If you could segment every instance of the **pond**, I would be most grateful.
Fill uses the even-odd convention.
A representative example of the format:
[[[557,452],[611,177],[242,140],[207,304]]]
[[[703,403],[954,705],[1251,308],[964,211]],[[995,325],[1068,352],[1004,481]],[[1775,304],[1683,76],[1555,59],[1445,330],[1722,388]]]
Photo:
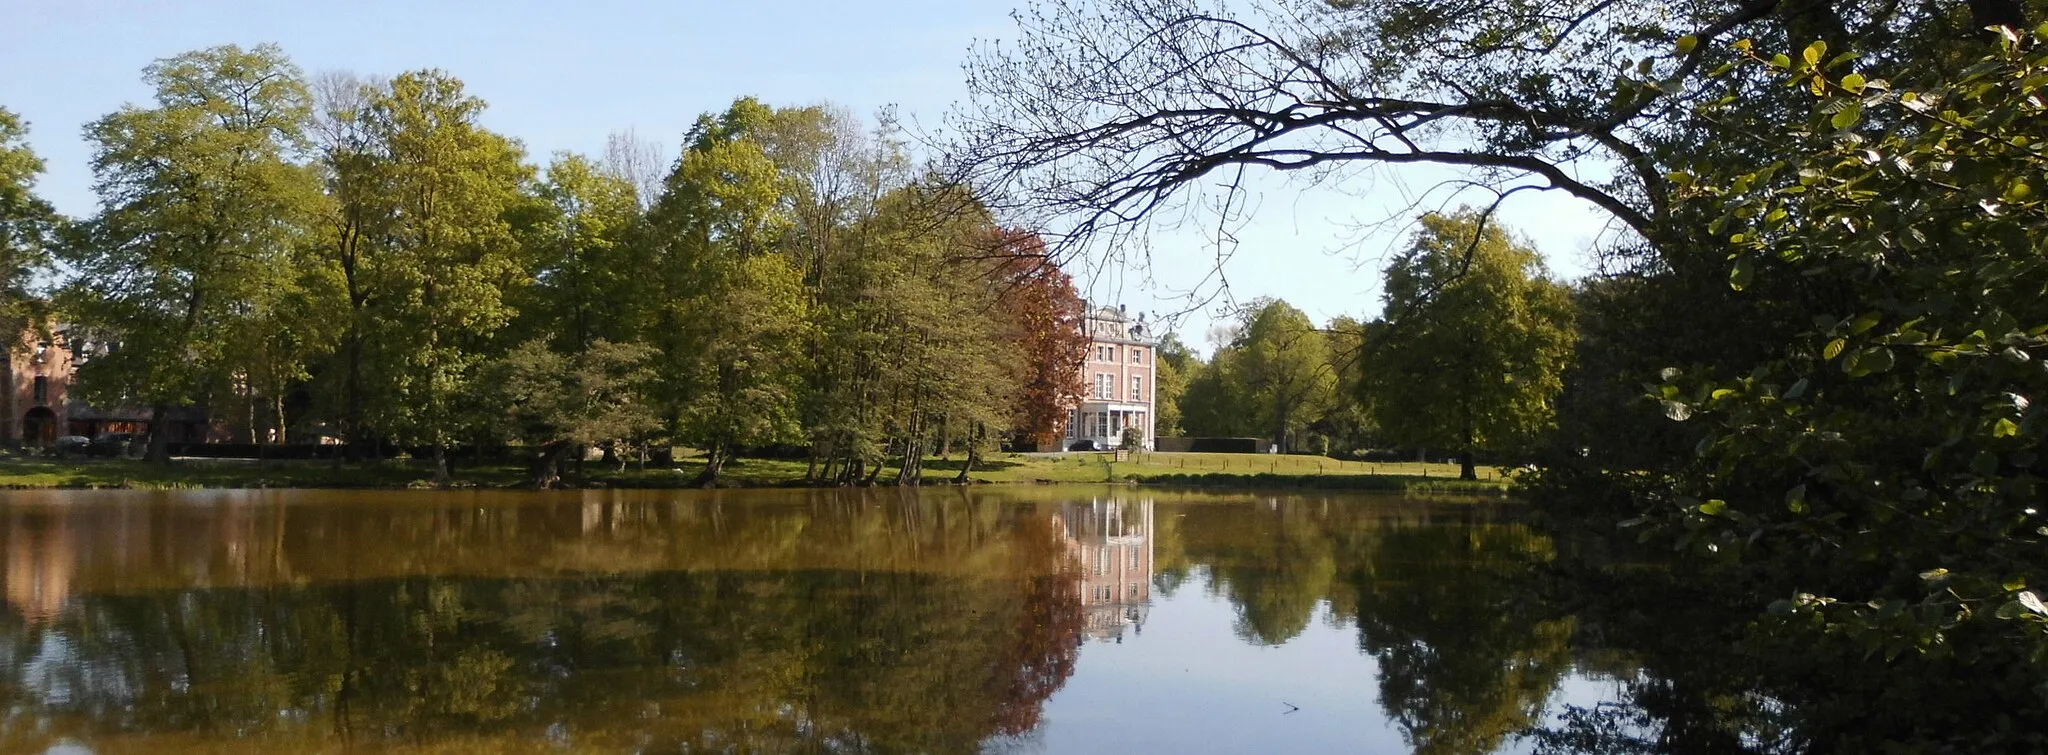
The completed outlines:
[[[1124,488],[1015,487],[960,490],[673,492],[52,491],[7,493],[0,505],[6,608],[0,628],[0,752],[1376,752],[1491,753],[1539,749],[1527,731],[1597,707],[1635,674],[1627,663],[1574,642],[1574,617],[1523,601],[1526,572],[1549,556],[1551,541],[1517,521],[1512,504],[1341,494],[1195,494]]]

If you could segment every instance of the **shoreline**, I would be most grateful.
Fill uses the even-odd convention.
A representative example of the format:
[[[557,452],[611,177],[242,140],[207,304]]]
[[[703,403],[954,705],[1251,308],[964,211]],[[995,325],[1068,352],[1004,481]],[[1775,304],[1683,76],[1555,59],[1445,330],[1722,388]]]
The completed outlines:
[[[501,464],[457,466],[449,485],[435,487],[422,463],[406,460],[337,464],[331,461],[272,461],[181,458],[166,466],[128,459],[42,459],[14,457],[0,460],[0,490],[187,490],[312,489],[317,490],[534,489],[524,468]],[[991,460],[985,469],[979,464],[964,487],[1081,484],[1210,490],[1317,490],[1509,497],[1513,483],[1499,475],[1475,481],[1459,480],[1436,465],[1392,465],[1349,462],[1337,472],[1316,471],[1338,463],[1309,457],[1291,462],[1256,458],[1220,460],[1244,472],[1202,468],[1211,460],[1192,455],[1149,454],[1141,461],[1114,462],[1090,457],[1013,457]],[[687,463],[664,469],[586,469],[582,474],[566,473],[557,490],[653,489],[678,490],[703,489],[690,484],[700,467]],[[731,468],[716,489],[830,489],[842,487],[899,487],[890,481],[867,486],[821,485],[806,480],[806,464],[786,460],[746,460]],[[957,462],[936,462],[918,488],[957,487]]]
[[[404,489],[534,489],[524,470],[506,463],[457,468],[449,485],[433,486],[424,465],[406,460],[336,464],[327,460],[216,460],[212,458],[182,458],[166,465],[137,460],[25,458],[5,458],[0,461],[0,491],[48,491],[52,489],[161,489],[337,489],[341,491],[400,491]],[[1511,480],[1500,477],[1468,482],[1424,468],[1419,474],[1399,469],[1320,473],[1185,471],[1156,462],[1074,462],[1063,458],[994,461],[987,469],[975,469],[965,487],[992,485],[1125,485],[1166,489],[1272,489],[1437,495],[1511,495]],[[677,467],[639,471],[589,468],[581,475],[566,472],[556,489],[695,489],[692,463]],[[732,468],[717,489],[835,489],[839,487],[900,487],[891,480],[873,485],[821,485],[805,480],[805,464],[783,460],[750,460]],[[954,480],[958,470],[934,469],[918,487],[963,487]]]

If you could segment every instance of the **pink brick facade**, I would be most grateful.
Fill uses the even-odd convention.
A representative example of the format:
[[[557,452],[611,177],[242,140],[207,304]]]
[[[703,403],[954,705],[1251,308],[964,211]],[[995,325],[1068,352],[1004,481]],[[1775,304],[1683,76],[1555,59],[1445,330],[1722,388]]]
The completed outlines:
[[[62,341],[64,333],[44,334],[32,329],[21,334],[9,361],[8,401],[5,407],[4,437],[31,446],[44,446],[66,434],[68,387],[73,370],[72,352]]]
[[[1070,412],[1065,441],[1069,447],[1085,440],[1098,449],[1119,448],[1125,427],[1135,427],[1142,431],[1145,449],[1151,449],[1156,436],[1155,385],[1156,340],[1151,339],[1142,318],[1134,321],[1120,308],[1090,308],[1085,325],[1091,342],[1088,356],[1081,369],[1085,388],[1081,403]]]

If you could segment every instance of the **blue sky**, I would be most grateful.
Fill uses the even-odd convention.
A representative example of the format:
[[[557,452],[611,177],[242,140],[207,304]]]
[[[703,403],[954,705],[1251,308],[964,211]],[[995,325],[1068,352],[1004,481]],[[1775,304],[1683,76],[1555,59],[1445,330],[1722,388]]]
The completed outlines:
[[[31,121],[31,143],[50,165],[39,191],[68,215],[89,215],[95,208],[82,125],[124,104],[149,99],[139,71],[155,59],[210,45],[278,42],[309,74],[334,69],[384,75],[427,67],[449,70],[489,103],[486,125],[521,140],[537,163],[559,149],[597,154],[609,133],[629,129],[666,144],[670,156],[693,118],[747,94],[781,106],[833,102],[865,114],[893,104],[905,118],[936,128],[948,107],[964,96],[960,63],[972,41],[1013,35],[1008,15],[1020,0],[912,0],[817,2],[436,1],[266,2],[219,0],[0,0],[0,104]],[[1339,186],[1307,187],[1278,175],[1252,182],[1253,217],[1235,232],[1238,249],[1224,269],[1230,293],[1175,321],[1185,340],[1197,345],[1229,303],[1266,295],[1286,299],[1317,319],[1377,312],[1379,267],[1400,236],[1398,223],[1367,233],[1359,225],[1384,219],[1447,174],[1416,169],[1351,179]],[[1216,257],[1212,219],[1197,216],[1151,235],[1151,267],[1088,265],[1074,271],[1089,297],[1155,313],[1178,312],[1192,306],[1185,292],[1202,285]],[[1566,197],[1523,194],[1506,210],[1505,219],[1535,240],[1556,273],[1580,275],[1603,219]]]

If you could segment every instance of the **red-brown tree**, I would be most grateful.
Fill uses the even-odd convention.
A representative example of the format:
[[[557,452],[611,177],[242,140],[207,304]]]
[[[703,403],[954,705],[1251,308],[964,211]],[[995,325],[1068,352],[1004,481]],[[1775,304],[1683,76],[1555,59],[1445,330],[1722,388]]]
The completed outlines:
[[[1020,368],[1024,373],[1013,426],[1018,441],[1036,445],[1054,442],[1062,435],[1069,411],[1083,395],[1085,384],[1080,368],[1086,357],[1089,341],[1082,327],[1086,306],[1069,277],[1047,253],[1043,240],[1036,233],[1015,229],[999,230],[994,253],[1001,261],[994,278],[999,282],[1000,304],[1008,313],[1013,340],[1025,358]]]

